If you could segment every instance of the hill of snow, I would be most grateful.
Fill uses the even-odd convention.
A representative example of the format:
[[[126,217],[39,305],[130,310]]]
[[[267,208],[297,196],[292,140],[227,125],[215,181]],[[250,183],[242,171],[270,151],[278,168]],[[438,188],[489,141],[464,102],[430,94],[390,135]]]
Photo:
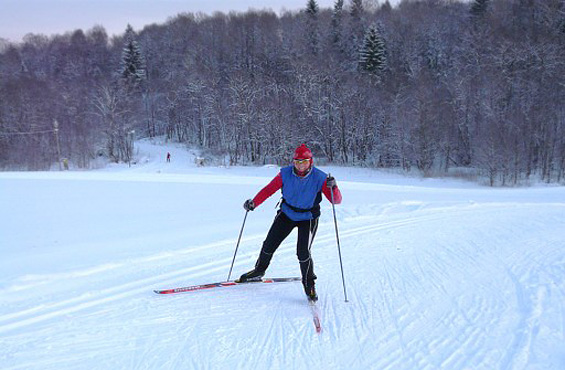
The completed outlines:
[[[331,205],[325,201],[313,249],[323,332],[317,335],[300,283],[263,284],[214,289],[168,296],[155,295],[153,290],[226,280],[245,212],[241,205],[278,173],[278,167],[197,167],[194,153],[177,144],[157,145],[144,140],[138,143],[138,162],[132,166],[116,165],[90,172],[0,172],[0,363],[2,369],[389,369],[564,369],[565,363],[565,189],[561,187],[536,187],[525,189],[492,189],[462,182],[411,178],[369,170],[321,166],[337,178],[345,200],[336,208],[349,303],[344,298]],[[275,195],[248,216],[232,277],[251,269],[273,218],[279,197]],[[300,275],[295,252],[296,236],[293,232],[277,252],[267,274],[270,278]],[[170,151],[172,162],[164,160]]]

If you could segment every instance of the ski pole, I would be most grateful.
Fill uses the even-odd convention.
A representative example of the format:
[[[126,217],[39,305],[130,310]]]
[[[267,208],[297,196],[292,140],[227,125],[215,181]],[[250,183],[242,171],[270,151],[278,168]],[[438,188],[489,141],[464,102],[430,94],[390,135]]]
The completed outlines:
[[[233,258],[229,272],[227,279],[227,281],[230,281],[230,279],[236,256],[240,242],[243,231],[248,213],[249,213],[249,210],[246,210],[245,216],[243,222],[243,224],[241,228],[236,246]]]
[[[341,253],[339,236],[338,229],[336,214],[334,201],[333,188],[330,189],[331,197],[331,201],[332,205],[334,222],[338,251],[340,263],[342,279],[343,288],[344,292],[345,302],[348,302],[345,283],[344,273]],[[328,177],[331,177],[331,174],[329,174]]]

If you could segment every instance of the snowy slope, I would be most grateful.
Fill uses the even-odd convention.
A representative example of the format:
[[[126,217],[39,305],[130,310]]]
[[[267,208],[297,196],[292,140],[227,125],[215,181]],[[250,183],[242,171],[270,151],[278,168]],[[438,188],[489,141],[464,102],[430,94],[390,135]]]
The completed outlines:
[[[226,280],[244,214],[242,205],[277,173],[277,167],[245,168],[195,167],[193,154],[174,144],[163,147],[141,142],[136,166],[116,166],[90,172],[0,173],[0,368],[5,369],[538,369],[565,369],[565,189],[561,187],[537,187],[525,189],[492,189],[459,182],[415,179],[366,170],[321,167],[336,176],[345,201],[336,207],[349,303],[344,300],[331,206],[325,201],[314,248],[323,333],[317,335],[299,282],[230,287],[170,296],[157,296],[151,290]],[[233,275],[237,276],[252,267],[272,219],[278,199],[275,195],[248,216]],[[267,275],[280,277],[299,275],[294,232],[278,250]],[[164,162],[167,150],[172,153],[172,163]]]

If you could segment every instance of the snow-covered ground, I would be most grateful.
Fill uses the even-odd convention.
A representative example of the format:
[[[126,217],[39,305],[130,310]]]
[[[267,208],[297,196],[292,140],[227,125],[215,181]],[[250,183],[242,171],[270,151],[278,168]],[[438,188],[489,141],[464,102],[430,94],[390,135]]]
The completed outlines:
[[[152,290],[226,280],[245,212],[241,206],[279,171],[273,166],[250,168],[196,167],[193,154],[176,145],[160,146],[141,141],[136,166],[113,166],[95,171],[0,173],[0,369],[13,369],[439,369],[565,369],[565,187],[493,189],[462,182],[411,178],[369,170],[320,167],[336,176],[345,201],[336,207],[348,299],[345,303],[331,205],[325,201],[313,252],[318,278],[319,308],[324,331],[317,335],[300,283],[264,284],[221,288],[175,295],[156,296]],[[275,212],[277,195],[248,215],[232,277],[251,269]],[[298,276],[294,232],[278,250],[267,275],[273,277]],[[171,164],[164,161],[167,150],[172,154]]]

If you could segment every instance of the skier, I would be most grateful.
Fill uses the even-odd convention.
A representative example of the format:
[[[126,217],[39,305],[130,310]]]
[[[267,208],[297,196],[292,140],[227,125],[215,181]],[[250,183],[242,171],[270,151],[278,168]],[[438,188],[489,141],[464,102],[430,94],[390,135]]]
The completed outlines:
[[[242,275],[237,281],[244,282],[259,280],[264,275],[274,253],[279,246],[295,227],[298,228],[297,253],[305,292],[309,299],[314,301],[318,299],[315,288],[315,280],[314,267],[310,251],[317,229],[320,212],[320,203],[322,199],[322,192],[331,203],[332,191],[334,204],[340,204],[342,199],[340,191],[336,184],[336,179],[313,166],[313,155],[304,143],[295,150],[292,165],[282,168],[276,177],[253,198],[244,202],[244,209],[252,211],[278,190],[282,188],[282,198],[280,207],[264,242],[254,269]]]

